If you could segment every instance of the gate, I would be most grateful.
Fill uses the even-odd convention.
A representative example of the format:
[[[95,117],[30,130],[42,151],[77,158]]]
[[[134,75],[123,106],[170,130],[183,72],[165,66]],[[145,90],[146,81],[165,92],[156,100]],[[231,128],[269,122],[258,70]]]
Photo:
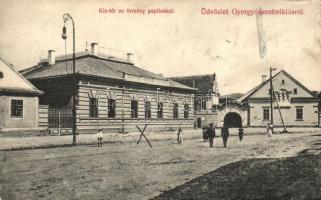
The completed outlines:
[[[49,128],[72,128],[72,109],[69,107],[59,107],[49,106],[48,113],[48,124]]]

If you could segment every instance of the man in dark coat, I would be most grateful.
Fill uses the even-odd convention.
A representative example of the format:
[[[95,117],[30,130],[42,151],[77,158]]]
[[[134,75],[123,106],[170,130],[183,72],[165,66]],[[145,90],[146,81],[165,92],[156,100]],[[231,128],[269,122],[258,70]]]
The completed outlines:
[[[211,123],[209,129],[208,130],[208,134],[209,142],[211,149],[213,146],[213,144],[215,136],[215,130],[213,126],[213,123]]]
[[[227,127],[224,125],[221,130],[221,136],[223,139],[223,143],[225,148],[227,148],[227,141],[229,136],[229,132],[228,127]]]
[[[208,127],[204,128],[206,127],[202,128],[203,139],[205,143],[208,139]]]

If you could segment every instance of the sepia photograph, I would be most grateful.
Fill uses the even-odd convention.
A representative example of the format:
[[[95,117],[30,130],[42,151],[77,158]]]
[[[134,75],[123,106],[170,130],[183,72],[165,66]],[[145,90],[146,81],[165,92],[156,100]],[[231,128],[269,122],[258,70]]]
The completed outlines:
[[[185,199],[212,200],[321,200],[321,0],[248,0],[244,1],[218,0],[0,0],[0,200],[128,200],[180,200]]]

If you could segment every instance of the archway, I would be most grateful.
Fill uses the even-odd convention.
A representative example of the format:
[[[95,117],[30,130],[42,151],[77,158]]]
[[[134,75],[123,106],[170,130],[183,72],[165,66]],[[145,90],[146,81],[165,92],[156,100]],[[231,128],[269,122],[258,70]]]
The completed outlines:
[[[225,115],[224,120],[224,125],[229,128],[242,128],[242,119],[240,115],[238,113],[234,112],[229,112],[229,113]]]

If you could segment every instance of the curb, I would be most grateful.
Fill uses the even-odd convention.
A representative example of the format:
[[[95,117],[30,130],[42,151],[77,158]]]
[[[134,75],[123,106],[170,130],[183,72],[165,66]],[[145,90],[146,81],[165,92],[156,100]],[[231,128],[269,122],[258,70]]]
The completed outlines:
[[[45,149],[56,148],[73,147],[91,145],[95,145],[98,143],[94,142],[81,142],[76,145],[74,145],[69,143],[59,144],[50,144],[34,146],[28,146],[14,147],[10,148],[0,149],[0,151],[17,151],[28,150]],[[138,142],[134,140],[123,140],[125,141],[117,140],[112,141],[108,140],[106,140],[101,143],[106,144],[116,144],[134,143]],[[264,135],[267,133],[263,132],[259,132],[257,133],[252,133],[244,134],[244,136]],[[202,139],[202,135],[197,135],[193,136],[184,138],[185,140],[192,139]],[[175,138],[156,139],[158,138],[152,139],[152,138],[149,140],[156,141],[167,141],[172,140]],[[302,133],[302,132],[298,132],[294,131],[294,132],[283,133],[279,132],[273,133],[276,135],[290,134]],[[239,135],[234,133],[235,134],[230,134],[230,137],[236,137]],[[305,133],[317,133],[319,132],[309,131],[307,132],[303,132]],[[219,132],[216,137],[216,138],[221,137]],[[134,136],[133,139],[135,138]]]

